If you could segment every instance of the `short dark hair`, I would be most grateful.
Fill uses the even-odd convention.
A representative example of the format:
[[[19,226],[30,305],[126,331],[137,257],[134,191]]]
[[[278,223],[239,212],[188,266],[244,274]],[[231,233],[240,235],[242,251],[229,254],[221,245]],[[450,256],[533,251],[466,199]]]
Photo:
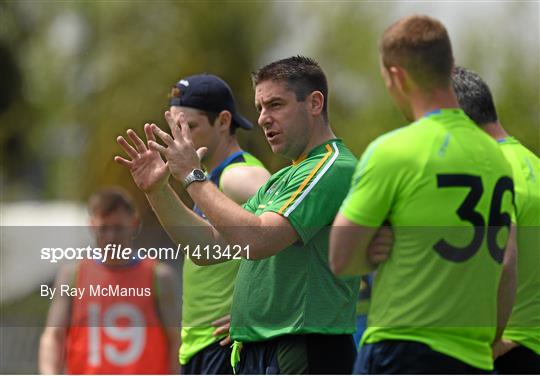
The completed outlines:
[[[431,17],[420,15],[414,15],[400,19],[389,27],[384,32],[379,43],[379,49],[383,64],[387,69],[391,66],[400,66],[407,70],[414,81],[422,88],[429,89],[440,87],[448,87],[450,83],[451,70],[453,65],[453,55],[450,40],[446,29],[442,23]]]
[[[496,122],[498,119],[492,95],[489,87],[478,74],[468,69],[458,66],[453,69],[452,78],[453,86],[460,106],[466,114],[468,116],[479,125],[484,125],[488,123]]]
[[[323,94],[324,98],[322,113],[325,120],[328,121],[328,86],[326,77],[322,69],[317,62],[313,59],[299,55],[297,55],[270,63],[264,66],[252,74],[252,80],[254,87],[260,83],[268,80],[277,81],[285,81],[289,89],[294,92],[298,101],[304,101],[308,95],[315,91],[319,91]]]
[[[91,215],[108,215],[119,210],[125,210],[129,215],[136,215],[136,208],[130,193],[119,187],[105,187],[92,194],[88,202],[88,210]]]

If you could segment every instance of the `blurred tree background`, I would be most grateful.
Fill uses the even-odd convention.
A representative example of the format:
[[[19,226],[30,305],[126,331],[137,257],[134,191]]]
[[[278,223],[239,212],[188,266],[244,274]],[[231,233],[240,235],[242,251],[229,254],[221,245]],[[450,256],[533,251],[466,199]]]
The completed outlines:
[[[127,171],[113,162],[113,156],[121,151],[114,139],[131,127],[140,131],[144,123],[151,121],[164,125],[163,117],[169,88],[181,77],[204,71],[222,76],[234,89],[240,110],[256,123],[249,72],[274,59],[300,53],[315,57],[326,70],[330,85],[330,118],[335,131],[359,155],[373,138],[405,123],[386,95],[378,68],[377,39],[385,27],[400,16],[413,13],[433,14],[449,26],[457,62],[480,72],[493,88],[501,119],[511,133],[538,154],[539,150],[539,102],[538,4],[525,3],[476,6],[469,11],[466,4],[446,4],[443,12],[438,5],[360,2],[277,3],[254,1],[99,1],[64,1],[60,2],[20,1],[1,1],[0,6],[0,144],[2,164],[0,172],[1,201],[11,201],[28,199],[47,200],[55,199],[84,200],[97,186],[119,184],[134,192],[141,204],[145,201],[135,188]],[[260,129],[251,132],[239,132],[242,145],[259,157],[274,171],[288,162],[271,154]],[[498,35],[490,35],[489,30],[500,22],[492,7],[498,7],[511,24]],[[474,26],[462,16],[476,14]],[[481,17],[484,11],[494,17]]]
[[[127,170],[113,163],[113,156],[120,151],[114,139],[131,127],[141,132],[144,122],[156,122],[163,125],[163,113],[168,107],[168,91],[181,77],[204,71],[214,73],[225,78],[235,90],[239,106],[250,118],[254,118],[249,72],[257,64],[255,59],[271,40],[265,37],[270,27],[268,18],[256,17],[268,11],[268,6],[261,2],[246,7],[245,3],[233,2],[221,8],[214,2],[53,2],[20,1],[1,3],[2,64],[8,66],[9,70],[2,69],[2,91],[12,95],[5,99],[1,116],[2,184],[3,200],[34,199],[85,199],[96,187],[106,184],[120,184],[138,195]],[[256,131],[258,137],[243,138],[246,147],[263,157],[267,150],[261,131]]]

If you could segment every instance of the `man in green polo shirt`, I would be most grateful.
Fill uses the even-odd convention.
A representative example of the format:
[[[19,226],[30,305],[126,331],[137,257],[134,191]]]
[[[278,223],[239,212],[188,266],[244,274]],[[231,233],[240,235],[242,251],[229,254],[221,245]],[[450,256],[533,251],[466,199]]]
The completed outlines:
[[[385,31],[380,42],[381,70],[389,94],[405,116],[412,124],[381,136],[368,147],[358,164],[349,193],[333,225],[330,243],[330,263],[337,274],[363,273],[370,267],[365,258],[365,250],[375,230],[386,220],[394,230],[395,243],[389,258],[380,265],[375,279],[368,319],[368,326],[362,338],[364,349],[361,373],[468,373],[485,372],[493,368],[491,345],[496,335],[498,305],[498,288],[511,221],[513,191],[512,172],[496,142],[479,129],[461,110],[451,86],[452,50],[446,28],[438,21],[426,16],[410,16],[397,21]],[[511,252],[506,252],[506,262],[511,266]],[[505,304],[511,302],[511,296],[505,296]]]
[[[499,121],[490,89],[478,74],[461,67],[455,67],[452,76],[454,89],[461,107],[470,118],[499,143],[505,156],[511,165],[514,175],[517,224],[518,264],[518,287],[513,310],[502,338],[495,346],[495,368],[500,374],[517,373],[540,374],[540,250],[538,245],[540,240],[540,159],[506,132]]]
[[[210,222],[202,221],[165,189],[154,191],[146,195],[172,240],[185,242],[188,238],[192,244],[209,245],[209,256],[194,261],[202,265],[228,261],[215,251],[216,247],[239,246],[243,257],[237,277],[233,299],[230,334],[235,343],[232,359],[237,373],[257,374],[278,373],[351,373],[355,354],[355,347],[352,337],[355,327],[355,302],[359,284],[358,277],[337,278],[333,275],[328,264],[328,248],[329,226],[348,190],[356,161],[355,157],[334,134],[329,125],[327,110],[328,89],[325,74],[313,59],[297,56],[271,63],[257,71],[253,77],[256,106],[260,114],[258,121],[273,152],[294,161],[291,165],[279,171],[242,207],[225,196],[200,173],[200,158],[205,149],[194,150],[188,125],[182,115],[177,122],[169,122],[172,136],[152,125],[152,130],[166,146],[150,141],[150,148],[162,154],[173,177],[185,183],[187,191]]]

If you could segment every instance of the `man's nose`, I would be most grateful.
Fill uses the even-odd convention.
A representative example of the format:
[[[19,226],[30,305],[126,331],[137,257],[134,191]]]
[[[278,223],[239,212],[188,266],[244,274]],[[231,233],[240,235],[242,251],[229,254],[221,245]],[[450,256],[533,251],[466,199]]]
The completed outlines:
[[[265,110],[264,109],[260,112],[258,120],[259,127],[260,125],[264,130],[264,128],[268,128],[271,123],[272,119],[271,118]]]

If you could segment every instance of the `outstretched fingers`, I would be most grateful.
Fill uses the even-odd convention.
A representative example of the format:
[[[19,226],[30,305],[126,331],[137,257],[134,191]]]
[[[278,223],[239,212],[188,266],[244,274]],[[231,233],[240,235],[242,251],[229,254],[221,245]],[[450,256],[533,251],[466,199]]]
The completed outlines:
[[[154,141],[150,141],[149,140],[148,145],[151,150],[159,152],[161,155],[165,156],[166,154],[167,148],[161,145]]]
[[[151,124],[151,129],[154,134],[155,135],[159,137],[167,146],[170,146],[174,144],[174,139],[168,134],[160,129],[157,125],[153,124]],[[152,143],[157,144],[155,141]],[[150,141],[149,144],[150,146]]]
[[[123,136],[119,136],[116,140],[117,142],[122,148],[132,159],[136,159],[138,157],[138,153],[136,149],[135,149],[125,140]]]
[[[139,153],[143,153],[147,151],[146,145],[144,143],[139,137],[136,132],[131,129],[128,129],[127,132],[128,137],[130,138],[135,146],[135,148]]]
[[[114,159],[115,162],[128,168],[131,169],[133,165],[133,162],[125,159],[119,156],[115,156]]]
[[[147,123],[144,126],[144,132],[146,136],[147,142],[152,141],[156,141],[155,135],[153,133],[151,124]]]
[[[180,113],[179,120],[181,132],[182,135],[184,140],[189,143],[192,144],[191,132],[184,113]]]
[[[164,115],[167,122],[170,128],[172,136],[174,137],[174,139],[178,140],[182,137],[182,133],[181,130],[178,126],[173,117],[170,111],[166,111]]]

